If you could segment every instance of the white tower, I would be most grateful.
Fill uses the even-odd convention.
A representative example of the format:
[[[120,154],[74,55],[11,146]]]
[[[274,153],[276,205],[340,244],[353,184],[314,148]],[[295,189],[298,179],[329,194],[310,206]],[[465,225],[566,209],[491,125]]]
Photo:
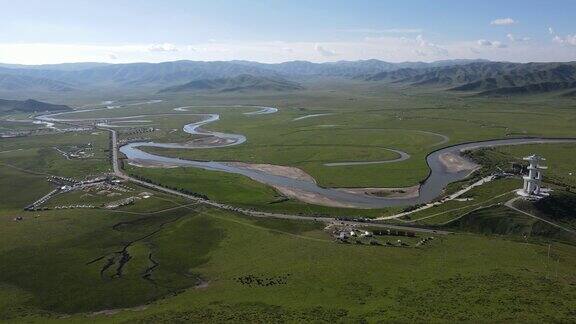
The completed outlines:
[[[530,198],[540,198],[549,195],[541,189],[541,185],[542,175],[542,171],[548,168],[539,163],[546,160],[545,159],[537,155],[534,154],[527,157],[523,158],[525,161],[529,161],[528,171],[527,175],[523,177],[524,183],[523,188],[517,191],[517,193],[522,196]]]

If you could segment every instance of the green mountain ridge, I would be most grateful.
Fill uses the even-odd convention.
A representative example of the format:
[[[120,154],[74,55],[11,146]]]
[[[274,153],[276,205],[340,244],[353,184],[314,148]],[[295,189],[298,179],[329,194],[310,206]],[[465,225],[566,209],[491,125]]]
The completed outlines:
[[[576,89],[576,63],[572,62],[566,63],[526,63],[476,62],[470,64],[420,69],[403,69],[375,74],[365,78],[369,81],[382,81],[413,86],[425,86],[442,88],[453,91],[466,91],[475,92],[479,95],[494,96],[525,94],[545,93],[571,89]]]
[[[255,76],[247,74],[243,74],[235,77],[229,78],[195,80],[181,85],[165,88],[159,91],[159,93],[181,92],[190,91],[204,91],[227,92],[250,91],[295,91],[305,89],[300,84],[286,80],[282,78],[276,78]]]
[[[422,62],[413,62],[393,63],[377,60],[347,61],[320,63],[314,63],[306,61],[295,61],[271,64],[247,61],[197,61],[181,60],[172,62],[152,63],[138,63],[116,64],[81,63],[33,66],[0,64],[0,74],[46,79],[64,83],[76,89],[86,89],[122,86],[127,87],[153,87],[160,89],[167,87],[180,85],[187,82],[198,80],[234,77],[245,74],[263,77],[278,78],[306,78],[311,76],[330,77],[345,77],[358,78],[384,71],[396,70],[402,68],[420,68],[470,63],[470,60],[451,60],[428,63]]]

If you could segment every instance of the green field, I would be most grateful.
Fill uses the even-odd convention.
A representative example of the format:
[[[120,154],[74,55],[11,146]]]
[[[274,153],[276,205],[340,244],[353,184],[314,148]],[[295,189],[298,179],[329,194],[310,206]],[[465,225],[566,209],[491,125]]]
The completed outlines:
[[[336,93],[321,89],[310,91],[296,97],[289,96],[277,98],[273,95],[203,97],[199,95],[188,101],[184,96],[167,97],[162,103],[106,111],[75,114],[74,117],[116,117],[143,114],[177,113],[172,108],[190,105],[199,106],[180,113],[184,116],[140,117],[135,119],[149,119],[157,131],[142,136],[165,142],[190,140],[190,136],[181,131],[173,132],[187,122],[195,121],[197,117],[184,115],[192,113],[219,113],[222,120],[207,126],[212,130],[246,135],[248,140],[244,145],[208,150],[177,150],[150,148],[145,150],[188,159],[266,163],[298,167],[313,176],[320,185],[332,187],[399,187],[415,185],[428,175],[424,156],[436,148],[460,142],[520,136],[576,137],[572,126],[573,121],[572,100],[550,99],[543,97],[530,97],[511,100],[468,98],[447,93],[421,93],[401,89],[360,86],[352,83],[349,90]],[[405,151],[411,155],[410,159],[397,163],[357,166],[325,167],[323,163],[349,161],[374,161],[395,159],[398,155],[387,148]],[[242,115],[256,108],[230,107],[201,107],[203,103],[207,106],[218,105],[250,104],[272,105],[280,108],[279,113],[268,115]],[[330,114],[301,120],[293,119],[310,114]],[[438,136],[427,132],[442,134],[451,139],[446,143]],[[547,105],[546,111],[542,112],[541,105]]]
[[[439,237],[423,248],[378,247],[335,244],[316,226],[285,221],[254,220],[214,210],[200,208],[193,210],[183,209],[166,214],[144,215],[122,215],[92,212],[75,214],[49,212],[17,224],[23,232],[30,228],[45,227],[43,235],[32,241],[3,235],[4,249],[0,255],[3,284],[0,291],[5,298],[1,303],[3,319],[34,321],[64,320],[117,321],[132,320],[150,322],[183,320],[204,321],[296,321],[300,320],[343,321],[371,321],[384,318],[393,320],[496,321],[516,320],[529,321],[569,321],[572,317],[574,293],[572,288],[575,247],[553,242],[551,256],[547,257],[547,245],[465,234]],[[100,256],[111,256],[132,240],[139,240],[127,249],[132,259],[124,266],[122,277],[115,277],[116,264],[101,275],[100,271],[107,260],[86,264]],[[159,265],[148,280],[141,277],[151,265],[149,254]],[[270,285],[241,284],[240,279],[252,276]],[[98,311],[133,307],[131,310],[94,313]],[[58,314],[85,312],[68,318]],[[536,303],[540,312],[530,312]],[[155,235],[141,238],[160,229]],[[126,224],[114,229],[113,224]]]
[[[22,208],[54,188],[45,180],[49,174],[79,179],[111,171],[108,133],[102,130],[0,139],[0,280],[0,322],[111,322],[125,323],[194,322],[545,322],[574,322],[576,305],[576,247],[573,235],[503,206],[521,185],[519,178],[499,179],[472,190],[457,200],[391,221],[399,225],[436,227],[453,232],[448,235],[418,233],[416,237],[384,236],[373,239],[384,245],[336,243],[320,222],[256,218],[193,203],[186,200],[127,183],[133,191],[112,196],[92,191],[81,191],[58,195],[45,206],[101,204],[148,191],[153,196],[117,209],[71,209],[25,212]],[[80,113],[74,117],[116,117],[142,115],[143,125],[119,128],[120,139],[146,138],[167,142],[184,142],[195,138],[181,131],[182,126],[198,119],[189,113],[221,113],[221,120],[206,127],[212,130],[246,135],[247,143],[229,148],[186,150],[152,150],[163,154],[191,159],[275,164],[297,167],[312,175],[322,187],[398,187],[415,185],[429,174],[424,157],[435,149],[460,142],[515,136],[576,137],[574,101],[541,96],[491,100],[442,92],[405,89],[351,81],[327,82],[314,85],[297,96],[278,94],[167,95],[151,97],[165,100],[156,104]],[[402,208],[363,210],[324,207],[287,199],[272,188],[239,175],[189,168],[142,168],[123,163],[126,172],[159,184],[208,196],[211,200],[248,209],[321,216],[374,217],[394,214]],[[574,229],[572,206],[576,175],[574,144],[505,147],[473,153],[474,157],[484,164],[483,175],[498,167],[506,168],[527,154],[537,153],[547,157],[550,168],[545,177],[562,212],[548,205],[522,205],[523,209]],[[398,156],[387,149],[403,150],[412,156],[404,162],[361,166],[325,167],[327,162],[389,160]],[[65,148],[90,142],[94,147],[94,158],[68,160],[53,147]],[[270,115],[243,115],[256,108],[224,107],[239,104],[276,106],[280,111]],[[173,108],[189,105],[202,106],[176,116],[147,116],[175,112]],[[78,105],[91,103],[97,94],[73,100]],[[459,189],[470,180],[450,185],[449,192]],[[140,134],[134,129],[153,126],[154,131]],[[426,245],[415,246],[419,240],[434,236]],[[329,115],[293,120],[312,113]],[[448,143],[432,132],[450,137]]]

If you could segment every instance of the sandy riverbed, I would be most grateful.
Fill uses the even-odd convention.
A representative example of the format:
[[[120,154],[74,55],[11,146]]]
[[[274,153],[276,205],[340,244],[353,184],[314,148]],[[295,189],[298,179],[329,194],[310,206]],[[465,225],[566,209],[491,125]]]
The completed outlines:
[[[277,190],[283,195],[288,198],[295,199],[306,203],[325,206],[331,207],[350,208],[355,208],[355,206],[339,202],[335,200],[329,198],[317,193],[302,190],[290,187],[274,185],[276,186],[272,186]]]
[[[470,171],[474,170],[480,166],[468,160],[461,156],[459,156],[450,152],[446,152],[448,153],[443,153],[438,156],[440,161],[446,169],[447,172],[452,173],[457,173],[463,171]]]
[[[132,160],[128,160],[128,164],[132,165],[132,166],[148,168],[177,168],[178,166],[172,164],[159,162],[158,161],[139,159],[130,159]]]
[[[252,164],[241,162],[228,162],[224,164],[231,166],[238,167],[252,170],[259,171],[269,174],[300,180],[316,183],[314,178],[301,169],[294,167],[276,165],[268,164]]]

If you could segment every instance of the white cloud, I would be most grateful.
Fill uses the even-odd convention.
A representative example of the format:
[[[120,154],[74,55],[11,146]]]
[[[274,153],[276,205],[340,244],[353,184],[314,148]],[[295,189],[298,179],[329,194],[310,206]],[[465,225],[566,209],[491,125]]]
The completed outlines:
[[[528,37],[517,37],[510,33],[508,35],[507,33],[507,38],[512,42],[524,42],[532,40]]]
[[[186,59],[204,61],[249,60],[270,63],[297,60],[305,60],[320,62],[339,59],[346,60],[379,59],[392,62],[415,61],[432,61],[450,59],[485,59],[499,61],[527,62],[532,61],[573,61],[576,57],[576,41],[576,34],[563,37],[558,36],[554,42],[545,43],[537,42],[509,42],[506,50],[502,49],[506,44],[492,40],[481,42],[477,40],[433,42],[422,35],[411,37],[401,37],[389,35],[380,35],[376,37],[370,37],[341,41],[296,42],[276,41],[226,41],[173,44],[179,51],[168,52],[148,51],[152,44],[77,44],[39,43],[0,43],[0,62],[27,64],[50,64],[68,62],[91,62],[95,61],[117,63],[140,62],[157,62]],[[335,54],[326,56],[320,54],[320,48],[326,53]],[[107,54],[115,54],[115,58]]]
[[[443,47],[434,43],[428,41],[422,36],[424,35],[419,35],[415,38],[416,44],[420,47],[417,51],[417,53],[421,56],[426,56],[429,54],[436,56],[445,56],[449,55],[448,51]]]
[[[492,42],[484,39],[482,39],[477,41],[478,45],[483,46],[492,46]]]
[[[148,51],[153,52],[174,52],[178,51],[178,49],[174,44],[168,43],[164,43],[162,44],[155,44],[151,45],[148,47]]]
[[[572,35],[567,35],[563,37],[557,35],[553,38],[553,42],[555,42],[564,45],[569,45],[576,46],[576,34]]]
[[[316,44],[315,49],[320,55],[325,57],[329,57],[337,55],[337,53],[331,50],[327,49],[320,45]]]
[[[510,25],[515,24],[518,22],[513,19],[508,17],[509,18],[499,18],[492,21],[491,22],[490,24],[493,25]]]
[[[564,39],[557,35],[553,37],[552,41],[558,43],[562,44],[564,41]]]
[[[506,48],[507,46],[507,45],[499,41],[491,41],[483,39],[479,40],[478,39],[477,44],[480,46],[485,47],[502,48]]]
[[[502,43],[499,41],[495,41],[491,43],[493,44],[492,45],[497,48],[504,48],[509,47],[506,44]]]
[[[353,29],[348,29],[340,30],[344,32],[354,33],[377,34],[421,34],[424,30],[420,28],[396,28],[382,29],[360,28],[357,28]]]
[[[563,36],[558,35],[552,27],[548,27],[548,30],[550,34],[554,36],[552,39],[553,42],[563,45],[569,45],[576,46],[576,34]]]

